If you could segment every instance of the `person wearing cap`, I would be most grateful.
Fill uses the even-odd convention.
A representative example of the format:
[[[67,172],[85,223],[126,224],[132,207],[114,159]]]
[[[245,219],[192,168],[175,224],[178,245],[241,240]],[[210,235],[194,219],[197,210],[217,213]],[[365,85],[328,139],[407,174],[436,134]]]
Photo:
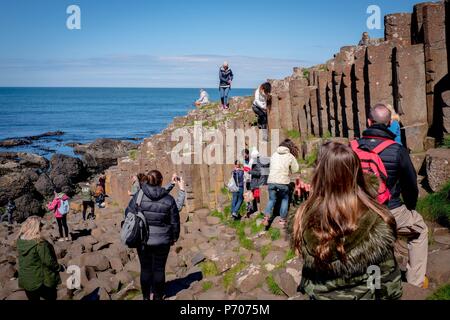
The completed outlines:
[[[226,60],[221,67],[219,73],[220,84],[219,87],[221,102],[221,108],[224,109],[228,109],[229,107],[228,100],[228,96],[231,89],[232,82],[234,77],[232,70],[229,68],[229,64]]]
[[[209,96],[207,92],[203,89],[201,89],[200,92],[200,97],[195,103],[195,104],[197,107],[201,107],[206,105],[210,103],[209,98]]]
[[[85,183],[82,187],[81,193],[83,209],[82,215],[83,217],[83,221],[86,221],[86,212],[88,207],[90,207],[90,213],[87,218],[95,219],[95,209],[94,196],[94,192],[92,191],[89,183]]]

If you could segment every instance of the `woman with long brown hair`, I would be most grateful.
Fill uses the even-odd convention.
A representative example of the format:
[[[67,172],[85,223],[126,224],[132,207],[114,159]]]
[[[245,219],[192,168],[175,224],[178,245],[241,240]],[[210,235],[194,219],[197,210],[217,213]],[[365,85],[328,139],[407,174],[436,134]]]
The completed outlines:
[[[394,257],[394,245],[396,238],[396,229],[395,220],[387,209],[379,205],[375,199],[377,191],[365,180],[359,159],[349,146],[333,142],[324,145],[320,153],[318,164],[312,182],[312,191],[309,198],[296,214],[293,227],[293,244],[295,249],[302,253],[304,261],[300,290],[312,299],[336,299],[340,300],[379,299],[398,299],[402,296],[401,275]]]

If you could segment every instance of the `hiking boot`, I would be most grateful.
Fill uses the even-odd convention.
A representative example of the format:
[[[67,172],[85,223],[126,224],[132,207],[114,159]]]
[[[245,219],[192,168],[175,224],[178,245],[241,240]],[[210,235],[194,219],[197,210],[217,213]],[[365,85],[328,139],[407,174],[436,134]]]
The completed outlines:
[[[238,214],[233,213],[232,216],[232,218],[235,220],[233,221],[237,221],[241,220],[241,218]]]

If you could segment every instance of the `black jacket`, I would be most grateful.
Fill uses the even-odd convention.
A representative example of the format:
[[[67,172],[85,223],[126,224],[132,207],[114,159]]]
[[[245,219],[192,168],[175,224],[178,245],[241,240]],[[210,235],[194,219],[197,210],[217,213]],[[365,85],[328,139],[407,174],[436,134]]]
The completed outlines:
[[[387,186],[391,193],[391,199],[388,205],[390,210],[395,209],[404,205],[400,196],[402,196],[404,203],[409,210],[413,210],[416,208],[418,196],[417,174],[406,148],[399,144],[394,144],[380,153],[380,157],[384,164],[388,174]],[[388,127],[384,125],[376,124],[363,132],[363,136],[359,141],[360,145],[364,145],[372,150],[386,139],[395,140],[395,135],[389,131]]]
[[[253,190],[261,187],[262,186],[267,185],[267,182],[270,171],[270,158],[264,158],[258,157],[256,161],[252,166],[252,168],[250,172],[251,178],[250,188]]]
[[[178,240],[180,233],[180,219],[179,212],[176,201],[165,188],[150,186],[145,184],[140,188],[144,191],[144,196],[140,206],[149,227],[149,237],[147,245],[152,246],[165,245],[169,245]],[[139,193],[138,193],[131,199],[126,212],[136,213],[137,211],[136,201]]]
[[[221,87],[230,87],[229,81],[233,81],[234,76],[232,71],[230,68],[226,70],[222,67],[221,67],[219,72],[220,86]]]

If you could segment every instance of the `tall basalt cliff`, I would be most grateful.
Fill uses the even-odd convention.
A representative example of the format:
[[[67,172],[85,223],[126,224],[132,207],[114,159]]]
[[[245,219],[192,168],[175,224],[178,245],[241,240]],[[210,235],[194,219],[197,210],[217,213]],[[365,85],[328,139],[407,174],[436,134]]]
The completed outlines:
[[[329,62],[309,68],[294,68],[293,75],[281,80],[271,80],[274,90],[269,116],[269,129],[280,129],[280,138],[298,136],[304,142],[314,137],[339,137],[352,139],[360,136],[365,128],[370,107],[379,102],[391,104],[401,116],[403,141],[413,154],[419,155],[419,168],[425,157],[424,152],[441,140],[444,134],[450,132],[450,81],[449,77],[450,5],[448,1],[420,3],[414,6],[412,13],[389,14],[385,18],[385,38],[373,40],[366,46],[344,46]],[[175,119],[173,123],[160,134],[146,139],[141,145],[137,156],[120,159],[119,165],[108,170],[108,193],[124,208],[129,201],[130,175],[154,169],[160,169],[167,179],[174,171],[186,178],[188,195],[187,213],[202,208],[218,209],[225,200],[222,191],[232,169],[231,164],[219,165],[213,164],[173,165],[170,153],[178,142],[171,139],[171,135],[176,129],[184,127],[192,134],[194,121],[200,121],[207,127],[213,127],[224,133],[227,129],[250,128],[255,119],[251,109],[251,98],[237,98],[232,103],[232,110],[222,113],[215,105],[191,112],[185,117]],[[221,147],[226,148],[225,142]]]

